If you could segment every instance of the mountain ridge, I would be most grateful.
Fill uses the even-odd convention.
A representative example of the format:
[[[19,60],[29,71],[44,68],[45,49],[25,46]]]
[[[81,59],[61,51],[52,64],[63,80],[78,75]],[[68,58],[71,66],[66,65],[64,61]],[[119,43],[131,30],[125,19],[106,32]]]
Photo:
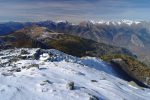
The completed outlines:
[[[50,48],[54,48],[75,56],[95,56],[97,57],[106,54],[110,54],[112,53],[119,54],[117,53],[122,54],[120,53],[126,54],[132,56],[134,56],[131,52],[123,48],[116,47],[109,45],[107,45],[103,43],[99,43],[92,40],[82,38],[77,36],[61,33],[54,32],[48,29],[48,28],[36,26],[32,26],[32,27],[25,28],[17,31],[9,35],[3,36],[0,37],[1,41],[3,41],[13,47],[33,47]]]
[[[133,53],[138,56],[139,60],[143,61],[147,64],[149,65],[150,64],[149,59],[150,61],[150,56],[149,52],[150,48],[150,23],[145,21],[136,21],[124,20],[126,21],[121,21],[127,23],[127,24],[122,24],[118,25],[114,24],[108,24],[110,25],[105,24],[105,22],[101,24],[93,24],[92,22],[88,21],[82,22],[79,24],[73,24],[67,21],[61,21],[57,22],[49,21],[33,22],[28,22],[27,25],[28,26],[36,25],[42,27],[46,27],[52,31],[59,33],[71,34],[72,35],[79,36],[83,38],[90,39],[98,42],[116,46],[118,47],[122,47],[128,49]],[[106,22],[110,22],[112,21],[106,21]],[[113,20],[112,23],[115,22]],[[129,22],[131,25],[128,24]],[[119,21],[117,21],[117,22],[121,22]],[[135,22],[137,24],[134,24]],[[132,22],[133,24],[131,24]]]

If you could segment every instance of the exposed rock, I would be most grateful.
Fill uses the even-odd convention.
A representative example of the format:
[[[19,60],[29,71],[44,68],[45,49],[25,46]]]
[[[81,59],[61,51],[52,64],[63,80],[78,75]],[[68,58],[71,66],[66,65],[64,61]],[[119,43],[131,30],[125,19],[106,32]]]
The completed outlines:
[[[27,54],[31,54],[26,50],[22,49],[21,52],[21,54],[24,54],[22,55]]]
[[[39,84],[43,86],[44,85],[48,84],[52,84],[52,82],[48,80],[46,80],[41,83]]]
[[[95,96],[91,95],[89,99],[90,100],[99,100],[99,98]]]
[[[44,54],[40,55],[40,60],[45,61],[49,59],[50,57],[48,53],[42,53]]]
[[[96,80],[91,80],[91,82],[99,82]]]
[[[14,72],[21,72],[21,68],[13,68],[7,71]]]
[[[11,72],[4,72],[0,74],[3,74],[1,75],[8,76],[12,76],[14,74]]]
[[[29,69],[34,67],[39,69],[39,64],[32,64],[28,66],[25,68]]]
[[[67,83],[67,88],[70,90],[74,90],[75,89],[74,84],[74,82],[71,82]]]

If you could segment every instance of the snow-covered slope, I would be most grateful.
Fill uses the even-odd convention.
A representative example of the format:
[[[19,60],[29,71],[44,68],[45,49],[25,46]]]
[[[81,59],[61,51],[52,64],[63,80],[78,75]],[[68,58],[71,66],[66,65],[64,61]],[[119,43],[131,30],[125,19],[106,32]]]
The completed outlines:
[[[68,55],[56,50],[52,50],[30,49],[12,49],[10,50],[0,51],[0,100],[149,100],[150,96],[150,89],[143,89],[135,87],[130,85],[125,81],[117,77],[117,76],[112,67],[107,65],[102,60],[95,58],[88,57],[82,58],[78,58]],[[72,86],[72,88],[69,87]]]

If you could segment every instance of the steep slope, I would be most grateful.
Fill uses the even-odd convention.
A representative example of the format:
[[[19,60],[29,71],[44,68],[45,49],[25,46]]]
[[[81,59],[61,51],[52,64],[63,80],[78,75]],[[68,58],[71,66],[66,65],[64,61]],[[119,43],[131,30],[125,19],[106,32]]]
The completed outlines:
[[[98,57],[107,54],[126,54],[131,56],[135,56],[132,53],[125,49],[113,46],[107,45],[103,43],[99,43],[92,40],[85,39],[80,37],[67,34],[60,33],[54,32],[44,27],[32,26],[34,27],[30,27],[19,30],[9,35],[3,36],[0,37],[0,40],[4,42],[0,44],[3,45],[5,44],[6,48],[13,47],[32,47],[49,48],[54,48],[62,51],[69,54],[76,56],[94,56]]]
[[[52,50],[30,49],[10,49],[8,50],[0,51],[0,59],[1,63],[0,72],[0,100],[51,100],[49,99],[56,100],[149,100],[150,96],[150,90],[145,88],[142,89],[138,87],[132,85],[127,82],[119,78],[117,73],[113,69],[110,65],[108,65],[100,59],[87,57],[85,58],[77,58],[63,53],[56,50]]]

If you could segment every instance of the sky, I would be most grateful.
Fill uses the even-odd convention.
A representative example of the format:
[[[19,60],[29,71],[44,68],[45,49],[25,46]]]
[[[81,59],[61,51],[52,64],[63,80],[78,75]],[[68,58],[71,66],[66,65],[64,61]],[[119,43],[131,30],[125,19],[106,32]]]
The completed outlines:
[[[55,21],[66,20],[74,22],[78,22],[88,20],[98,21],[101,20],[119,20],[126,19],[131,20],[150,21],[150,0],[0,0],[0,22],[15,21],[36,21],[51,20]]]

